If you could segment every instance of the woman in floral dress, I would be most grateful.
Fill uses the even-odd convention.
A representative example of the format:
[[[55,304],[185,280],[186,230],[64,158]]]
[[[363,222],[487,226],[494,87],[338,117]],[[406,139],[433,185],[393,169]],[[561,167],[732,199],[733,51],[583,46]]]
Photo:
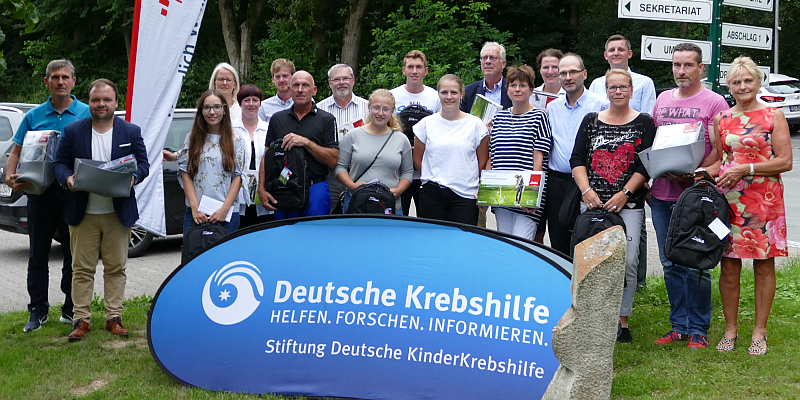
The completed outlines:
[[[751,336],[750,355],[762,355],[767,353],[767,323],[776,288],[774,256],[787,256],[785,211],[780,173],[792,170],[792,158],[789,127],[782,111],[757,102],[757,95],[763,75],[749,57],[739,57],[732,64],[726,79],[737,105],[715,117],[715,130],[719,135],[722,163],[717,183],[729,202],[734,212],[731,216],[731,230],[721,263],[720,290],[726,322],[725,333],[717,347],[718,351],[725,352],[733,350],[737,336],[737,322],[740,288],[741,258],[753,259],[755,282],[755,325]]]

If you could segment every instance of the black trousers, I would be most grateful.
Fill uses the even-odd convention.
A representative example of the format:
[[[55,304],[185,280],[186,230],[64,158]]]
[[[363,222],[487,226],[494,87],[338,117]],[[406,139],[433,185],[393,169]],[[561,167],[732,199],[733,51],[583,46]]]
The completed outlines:
[[[567,255],[571,254],[571,248],[570,244],[573,226],[564,224],[559,221],[558,215],[564,201],[566,193],[572,185],[576,185],[571,175],[554,171],[549,171],[547,185],[547,201],[544,209],[543,220],[540,225],[546,220],[551,246],[552,248],[561,252]]]
[[[28,308],[29,312],[47,313],[50,305],[48,298],[49,276],[49,256],[54,233],[58,231],[61,242],[61,247],[64,259],[62,265],[60,287],[65,296],[62,313],[72,316],[73,310],[73,304],[71,296],[72,272],[72,258],[69,245],[70,241],[69,229],[63,217],[64,207],[67,197],[67,191],[54,183],[41,195],[28,194],[27,206],[28,230],[30,249],[27,276],[27,287],[30,298]]]
[[[419,209],[420,199],[419,195],[420,191],[421,181],[420,179],[413,179],[410,185],[401,195],[401,201],[402,209],[405,216],[410,214],[411,201],[413,197],[415,204]],[[419,211],[417,209],[417,215],[419,215]]]
[[[464,198],[455,193],[450,189],[431,182],[429,182],[421,186],[419,193],[420,202],[417,211],[417,216],[423,218],[436,219],[446,221],[456,222],[473,225],[477,225],[478,219],[478,208],[476,203],[476,199],[470,199]]]
[[[246,213],[239,215],[240,220],[239,229],[240,229],[260,223],[274,221],[274,214],[271,214],[259,216],[257,214],[257,205],[251,205],[246,208]]]

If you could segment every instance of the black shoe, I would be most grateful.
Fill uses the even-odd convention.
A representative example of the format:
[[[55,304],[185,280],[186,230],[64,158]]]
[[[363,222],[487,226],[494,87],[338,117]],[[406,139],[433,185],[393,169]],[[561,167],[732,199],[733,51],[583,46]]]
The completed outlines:
[[[617,342],[624,343],[631,343],[632,341],[632,336],[629,328],[625,328],[620,325],[618,327]]]
[[[41,314],[35,311],[32,311],[30,316],[30,320],[26,323],[23,329],[23,332],[29,332],[34,331],[40,329],[42,324],[48,322],[47,313]]]

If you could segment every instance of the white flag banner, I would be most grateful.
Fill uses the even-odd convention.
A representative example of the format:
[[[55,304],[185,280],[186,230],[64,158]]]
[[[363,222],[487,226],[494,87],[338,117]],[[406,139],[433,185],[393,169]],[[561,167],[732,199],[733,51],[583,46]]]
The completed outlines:
[[[126,115],[128,121],[141,127],[150,165],[150,173],[147,179],[136,186],[136,197],[140,217],[136,225],[154,234],[166,236],[162,158],[162,151],[185,75],[192,59],[202,18],[208,0],[136,0],[129,70]]]

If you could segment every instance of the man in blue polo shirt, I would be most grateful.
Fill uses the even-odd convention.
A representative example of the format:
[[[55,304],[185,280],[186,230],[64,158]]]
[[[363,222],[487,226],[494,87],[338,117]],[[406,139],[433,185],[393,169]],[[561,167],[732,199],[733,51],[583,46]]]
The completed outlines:
[[[27,284],[30,301],[28,307],[30,318],[23,328],[23,332],[30,332],[38,329],[48,321],[49,304],[48,300],[49,272],[49,256],[53,235],[58,230],[62,244],[63,260],[61,290],[66,295],[61,312],[60,322],[72,324],[73,306],[71,295],[72,267],[72,259],[69,247],[69,231],[63,217],[66,191],[55,182],[41,195],[27,194],[27,210],[29,243],[30,247],[27,280]],[[70,61],[61,59],[52,61],[47,65],[44,83],[52,95],[48,100],[27,113],[19,126],[13,139],[14,144],[6,165],[5,183],[15,191],[20,191],[27,187],[29,183],[14,183],[14,179],[19,176],[16,172],[24,137],[28,131],[55,130],[63,132],[65,126],[73,122],[90,116],[88,105],[77,100],[71,93],[76,81],[74,67]]]

